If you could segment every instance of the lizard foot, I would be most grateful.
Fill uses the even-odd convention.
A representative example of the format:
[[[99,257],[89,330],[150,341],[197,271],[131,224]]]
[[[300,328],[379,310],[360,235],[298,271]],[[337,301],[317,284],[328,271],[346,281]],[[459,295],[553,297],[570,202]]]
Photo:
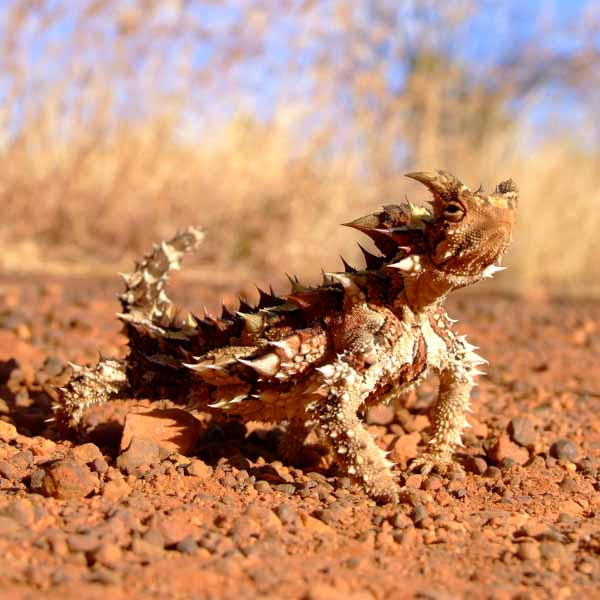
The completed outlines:
[[[452,457],[452,452],[448,450],[430,450],[419,457],[414,459],[410,464],[409,471],[413,472],[418,471],[423,475],[427,475],[434,471],[442,475],[448,472],[450,466],[454,464]]]

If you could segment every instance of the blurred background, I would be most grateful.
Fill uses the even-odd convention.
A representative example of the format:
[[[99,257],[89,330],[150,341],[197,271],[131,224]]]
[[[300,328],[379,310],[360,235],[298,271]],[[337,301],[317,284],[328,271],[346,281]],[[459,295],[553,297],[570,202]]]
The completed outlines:
[[[338,253],[357,258],[357,233],[337,225],[408,197],[417,204],[427,198],[424,189],[402,177],[404,171],[446,168],[472,186],[489,188],[511,176],[522,190],[518,232],[506,262],[511,268],[494,282],[498,290],[584,296],[600,294],[600,3],[589,0],[218,0],[2,0],[0,18],[0,267],[5,272],[111,273],[128,268],[132,259],[155,242],[190,224],[202,224],[208,235],[201,252],[188,264],[205,278],[280,282],[284,271],[318,279],[321,265],[328,271],[341,269]]]

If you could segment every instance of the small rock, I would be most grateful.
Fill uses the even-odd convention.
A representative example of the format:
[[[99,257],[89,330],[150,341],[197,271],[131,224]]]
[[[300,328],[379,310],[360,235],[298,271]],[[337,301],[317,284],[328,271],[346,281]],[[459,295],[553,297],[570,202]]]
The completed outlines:
[[[577,570],[581,573],[585,574],[586,575],[591,575],[595,572],[595,567],[593,563],[589,561],[584,561],[580,563],[577,567]]]
[[[393,519],[392,524],[395,529],[405,529],[412,526],[413,522],[410,517],[406,514],[402,512],[397,512]]]
[[[500,469],[498,467],[494,466],[489,466],[486,470],[484,474],[486,478],[496,479],[500,478],[502,474]]]
[[[277,484],[273,486],[273,489],[280,492],[284,493],[288,495],[292,495],[296,492],[296,488],[293,484],[289,483],[285,483],[287,484]]]
[[[405,479],[405,486],[411,488],[420,489],[424,480],[424,476],[420,474],[416,473],[412,473],[407,475]]]
[[[126,473],[131,474],[139,467],[143,465],[149,466],[159,462],[159,447],[153,440],[139,437],[133,437],[129,446],[117,459],[117,466]]]
[[[87,464],[91,463],[98,459],[104,460],[101,452],[95,444],[91,443],[86,443],[79,446],[75,446],[69,453],[70,457],[79,462]]]
[[[9,442],[17,438],[18,434],[16,427],[12,424],[4,421],[0,421],[0,440],[5,442]]]
[[[21,471],[26,471],[33,465],[34,461],[34,456],[31,450],[27,449],[21,451],[14,455],[10,459],[10,463],[14,466]]]
[[[176,550],[184,554],[192,555],[196,553],[199,547],[197,543],[194,538],[190,534],[176,544],[175,547]]]
[[[107,472],[109,467],[108,463],[106,461],[103,457],[101,457],[93,460],[91,465],[94,471],[100,474],[103,474]]]
[[[319,534],[331,534],[335,532],[332,528],[322,521],[303,512],[300,515],[304,528],[309,532]]]
[[[488,470],[488,466],[486,461],[481,457],[477,456],[475,457],[470,457],[467,461],[466,466],[469,471],[478,475],[483,475]]]
[[[476,438],[480,438],[484,439],[487,438],[488,432],[488,425],[478,420],[473,414],[469,414],[468,421],[471,427],[471,431]]]
[[[576,492],[579,487],[576,479],[572,477],[565,476],[558,485],[563,490],[567,492]]]
[[[564,460],[572,462],[576,461],[578,452],[575,444],[571,441],[567,439],[560,439],[553,443],[550,448],[550,455],[559,460]]]
[[[114,477],[110,480],[106,482],[102,491],[102,496],[110,501],[115,502],[127,497],[131,493],[132,489],[130,485],[126,482],[121,473],[117,472],[119,477]]]
[[[0,515],[14,520],[21,525],[25,527],[30,527],[35,522],[36,518],[35,509],[32,502],[28,499],[19,499],[12,502],[0,510]]]
[[[42,483],[41,490],[46,495],[61,499],[76,499],[83,498],[91,494],[98,487],[98,481],[97,476],[93,474],[89,468],[71,459],[65,459],[55,463],[46,470]]]
[[[7,461],[4,460],[0,460],[0,476],[4,477],[9,480],[12,481],[19,479],[19,472],[17,468]]]
[[[164,540],[165,547],[173,546],[188,536],[192,535],[194,527],[189,518],[190,517],[183,512],[170,515],[155,515],[152,522],[152,527],[156,528],[161,534]]]
[[[133,538],[131,550],[143,561],[148,562],[158,559],[163,556],[164,552],[163,548],[151,543],[145,539],[137,538]]]
[[[414,523],[418,526],[429,516],[426,508],[422,503],[417,503],[414,507],[412,512],[411,517]]]
[[[51,377],[55,377],[61,374],[65,368],[65,364],[61,358],[57,356],[51,355],[46,358],[41,368],[45,371],[45,373]]]
[[[41,490],[43,484],[43,480],[46,474],[46,473],[43,469],[39,468],[33,471],[30,476],[29,483],[30,490],[37,492],[39,490]]]
[[[83,553],[93,552],[99,548],[100,542],[98,535],[91,533],[85,534],[72,534],[67,536],[66,541],[70,550],[73,552],[85,552]]]
[[[513,418],[509,423],[508,428],[508,432],[512,441],[523,447],[531,447],[534,445],[536,438],[535,428],[529,419],[521,417],[522,418]]]
[[[444,483],[440,477],[434,475],[429,477],[424,481],[423,488],[424,490],[433,491],[440,489]]]
[[[172,408],[170,409],[154,409],[147,411],[127,414],[120,446],[122,451],[130,447],[134,438],[144,438],[151,441],[157,446],[164,448],[171,452],[178,452],[185,455],[190,453],[195,447],[200,434],[199,421],[190,413],[181,409]]]
[[[117,572],[108,569],[95,567],[91,572],[90,570],[88,577],[89,581],[97,583],[108,586],[118,586],[121,582],[121,574]]]
[[[347,522],[351,516],[352,510],[351,505],[343,505],[340,501],[336,501],[326,508],[315,513],[316,517],[331,527]]]
[[[369,425],[380,425],[384,426],[392,423],[395,417],[395,411],[393,407],[389,405],[379,404],[368,409],[366,419],[366,423]]]
[[[159,528],[151,526],[146,532],[143,537],[144,541],[148,543],[156,546],[163,549],[165,545],[165,540],[163,535]]]
[[[279,505],[275,510],[276,514],[284,525],[290,525],[294,524],[298,521],[299,517],[297,510],[293,506],[289,504],[284,504]]]
[[[9,517],[4,516],[0,516],[0,538],[17,532],[21,529],[21,525],[15,520]]]
[[[399,437],[395,442],[392,451],[393,455],[393,459],[400,463],[405,464],[410,460],[416,457],[418,453],[417,448],[422,436],[417,432],[413,432]]]
[[[254,487],[258,493],[268,493],[271,491],[271,487],[269,483],[268,482],[263,480],[258,480],[254,485]]]
[[[282,527],[281,521],[272,510],[271,510],[254,502],[249,504],[246,510],[246,516],[253,520],[260,525],[263,530],[278,533],[281,531]]]
[[[95,561],[109,568],[117,568],[121,563],[123,559],[123,553],[121,548],[118,544],[110,542],[104,542],[95,551],[93,555]]]
[[[540,559],[541,555],[540,548],[538,543],[534,541],[527,541],[520,543],[516,553],[517,557],[524,561],[532,560],[535,561]]]
[[[507,433],[502,433],[495,444],[489,452],[489,457],[495,464],[501,464],[505,459],[509,459],[521,465],[525,464],[529,458],[529,452],[511,441]]]

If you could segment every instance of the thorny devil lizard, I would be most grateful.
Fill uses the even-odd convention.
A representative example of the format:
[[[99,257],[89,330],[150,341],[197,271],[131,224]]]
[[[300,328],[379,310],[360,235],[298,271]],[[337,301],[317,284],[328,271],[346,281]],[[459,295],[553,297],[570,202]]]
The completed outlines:
[[[204,234],[194,227],[155,247],[125,279],[126,289],[120,297],[129,349],[126,359],[102,359],[94,367],[73,367],[74,373],[53,407],[58,424],[76,428],[86,408],[117,398],[170,398],[200,410],[221,411],[246,421],[288,422],[281,448],[282,458],[292,461],[298,456],[308,431],[316,426],[348,474],[360,482],[368,494],[381,501],[395,501],[399,497],[390,462],[365,429],[359,417],[360,409],[398,397],[433,371],[439,375],[439,393],[432,409],[432,437],[427,451],[410,465],[428,474],[434,468],[443,472],[451,464],[454,449],[460,445],[471,390],[483,360],[463,336],[457,336],[442,304],[449,292],[492,276],[511,239],[519,191],[511,179],[500,183],[493,193],[474,192],[446,171],[410,173],[406,176],[423,183],[433,193],[432,210],[410,204],[384,206],[383,210],[346,224],[368,235],[381,253],[377,256],[363,249],[367,267],[357,270],[347,265],[343,273],[327,273],[321,286],[306,287],[293,277],[291,294],[280,296],[262,291],[256,308],[242,302],[236,313],[224,307],[221,318],[180,316],[164,290],[169,271],[178,268],[183,254],[198,247]]]

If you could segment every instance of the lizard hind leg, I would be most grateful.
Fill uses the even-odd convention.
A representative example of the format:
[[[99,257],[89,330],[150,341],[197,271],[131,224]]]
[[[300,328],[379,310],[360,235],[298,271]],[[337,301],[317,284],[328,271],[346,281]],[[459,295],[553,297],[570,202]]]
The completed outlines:
[[[370,496],[377,500],[386,502],[398,500],[398,489],[391,469],[392,463],[387,460],[385,452],[379,448],[360,420],[357,413],[364,400],[362,391],[363,377],[341,357],[333,364],[320,369],[324,376],[324,382],[322,388],[324,395],[323,399],[312,403],[309,408],[331,446],[335,452],[339,461],[344,465],[348,474],[359,481]]]
[[[58,398],[53,404],[54,420],[60,428],[76,429],[80,426],[82,418],[88,409],[114,399],[126,397],[130,387],[127,375],[125,361],[116,359],[101,359],[97,364],[91,367],[84,367],[72,364],[73,375],[65,387],[58,390]]]
[[[285,431],[279,443],[279,453],[282,459],[286,464],[297,466],[304,464],[304,442],[310,430],[306,425],[304,420],[297,418],[291,418]]]

